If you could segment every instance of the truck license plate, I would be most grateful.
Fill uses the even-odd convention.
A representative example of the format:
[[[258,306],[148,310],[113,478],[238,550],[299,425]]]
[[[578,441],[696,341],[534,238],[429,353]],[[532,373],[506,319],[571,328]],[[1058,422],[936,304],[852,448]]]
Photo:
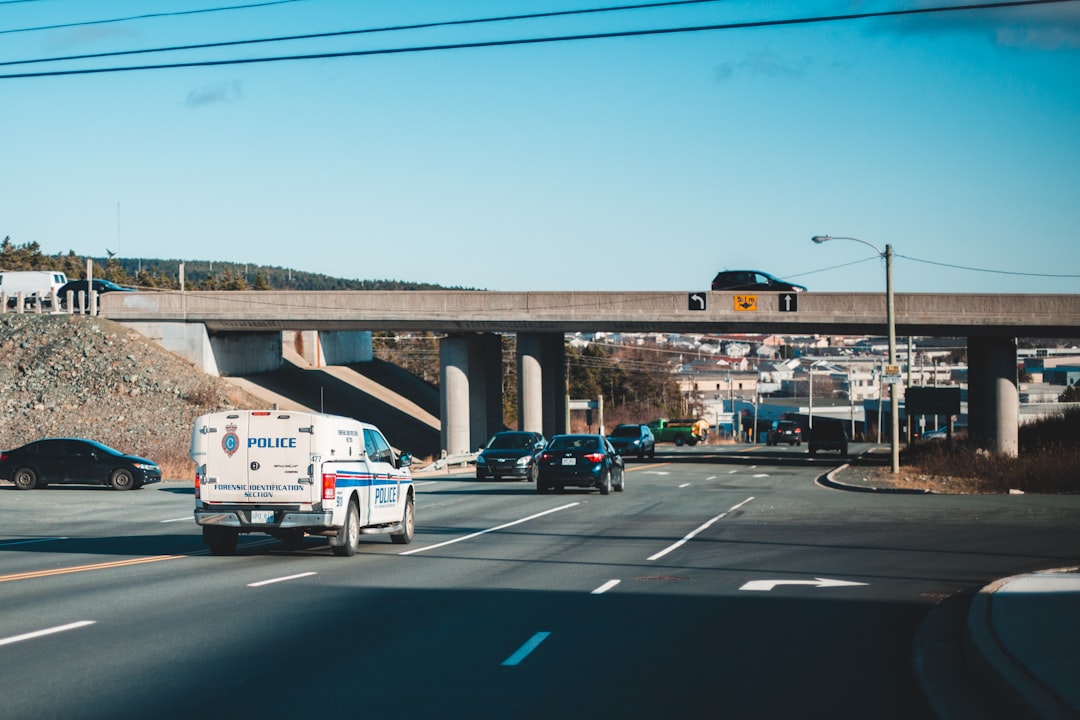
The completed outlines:
[[[251,513],[251,522],[254,524],[265,524],[272,523],[274,519],[274,511],[270,510],[253,510]]]
[[[576,458],[570,457],[564,457],[562,460],[562,465],[569,466],[576,465]]]

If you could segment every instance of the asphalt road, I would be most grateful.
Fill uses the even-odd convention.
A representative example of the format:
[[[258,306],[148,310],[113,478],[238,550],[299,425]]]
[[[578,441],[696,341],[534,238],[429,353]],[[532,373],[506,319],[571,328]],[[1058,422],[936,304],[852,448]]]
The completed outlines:
[[[763,447],[731,452],[662,446],[654,462],[630,462],[625,493],[538,495],[527,482],[476,482],[471,475],[418,478],[417,533],[413,545],[394,546],[386,536],[367,536],[356,558],[337,558],[316,538],[294,553],[264,536],[243,536],[236,557],[211,557],[191,517],[192,497],[188,483],[165,483],[126,493],[94,488],[52,488],[24,493],[0,484],[0,718],[360,717],[393,713],[398,718],[794,717],[915,718],[931,716],[912,670],[912,642],[930,608],[944,598],[1008,575],[1073,563],[1080,554],[1080,497],[884,495],[827,490],[814,482],[837,458],[808,459],[803,448]]]

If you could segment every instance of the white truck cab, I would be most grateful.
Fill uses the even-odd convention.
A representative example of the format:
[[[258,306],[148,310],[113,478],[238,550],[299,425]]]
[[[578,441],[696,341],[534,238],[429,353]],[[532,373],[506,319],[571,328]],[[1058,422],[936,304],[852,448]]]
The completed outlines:
[[[194,520],[202,527],[204,540],[214,555],[232,555],[240,533],[267,533],[295,548],[301,545],[306,534],[327,536],[335,556],[352,556],[357,552],[360,534],[386,533],[394,543],[407,544],[414,538],[415,496],[409,467],[412,459],[408,454],[397,455],[376,426],[349,418],[317,413],[269,410],[247,410],[210,413],[194,420],[190,455],[196,464]]]

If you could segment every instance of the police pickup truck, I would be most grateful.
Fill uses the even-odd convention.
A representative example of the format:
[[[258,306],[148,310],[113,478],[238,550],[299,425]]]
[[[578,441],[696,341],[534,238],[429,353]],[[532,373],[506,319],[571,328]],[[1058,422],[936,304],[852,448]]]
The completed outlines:
[[[214,555],[233,555],[240,533],[265,533],[281,540],[292,549],[301,546],[306,534],[326,536],[336,556],[356,555],[360,534],[385,533],[397,544],[410,544],[414,534],[415,496],[409,467],[412,459],[407,453],[397,456],[377,427],[354,419],[324,414],[288,411],[252,410],[215,412],[196,418],[192,432],[191,457],[196,464],[194,519],[202,527],[204,541]]]

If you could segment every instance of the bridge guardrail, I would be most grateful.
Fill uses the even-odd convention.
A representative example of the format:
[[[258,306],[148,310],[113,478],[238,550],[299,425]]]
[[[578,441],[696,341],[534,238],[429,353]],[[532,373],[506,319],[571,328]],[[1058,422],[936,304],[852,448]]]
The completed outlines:
[[[54,315],[65,314],[100,314],[100,303],[92,301],[100,298],[100,293],[94,292],[94,296],[89,303],[82,292],[76,293],[69,292],[66,307],[59,302],[60,296],[50,293],[40,297],[36,294],[26,295],[21,292],[11,295],[5,292],[0,292],[0,314],[50,314]]]

